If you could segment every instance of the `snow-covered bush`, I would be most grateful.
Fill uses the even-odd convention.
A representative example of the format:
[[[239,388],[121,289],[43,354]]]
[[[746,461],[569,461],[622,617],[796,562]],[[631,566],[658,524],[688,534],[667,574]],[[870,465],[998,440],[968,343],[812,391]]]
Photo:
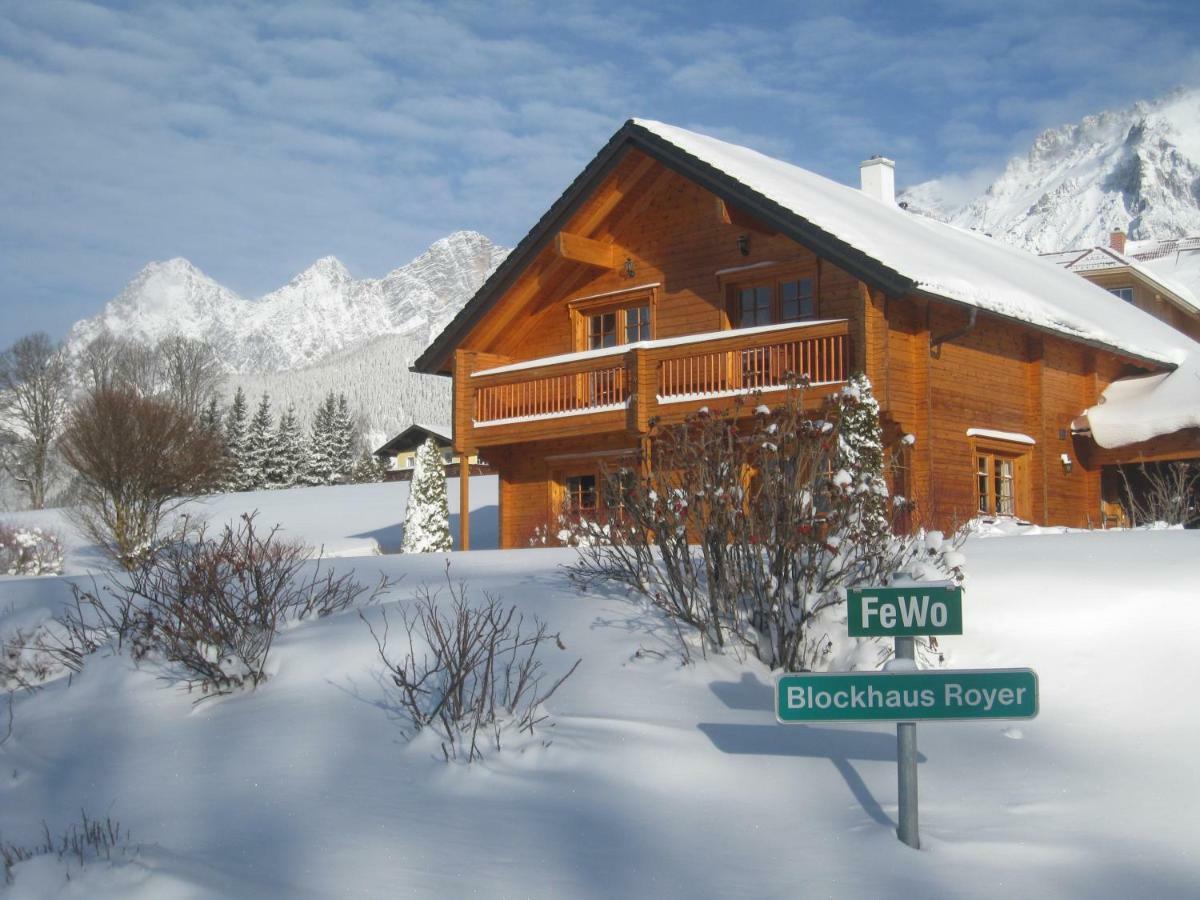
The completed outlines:
[[[653,467],[647,475],[637,467],[607,474],[609,495],[620,498],[621,516],[611,517],[603,534],[593,529],[592,541],[574,540],[580,555],[568,573],[581,588],[599,581],[616,581],[644,595],[651,604],[698,634],[702,647],[750,652],[771,667],[795,671],[877,665],[888,653],[880,644],[843,640],[846,589],[915,578],[962,580],[962,561],[954,541],[892,536],[888,523],[888,494],[883,477],[878,409],[865,378],[856,378],[815,416],[804,409],[804,383],[795,383],[775,408],[738,401],[725,412],[700,411],[678,426],[656,429]]]
[[[61,575],[64,558],[64,552],[60,538],[52,531],[38,527],[29,528],[0,522],[0,573],[10,575]]]
[[[430,438],[417,450],[405,515],[402,551],[406,553],[416,553],[448,551],[453,547],[449,526],[449,513],[444,462],[437,444]]]
[[[278,525],[263,536],[256,530],[253,515],[243,515],[238,526],[226,524],[218,536],[211,539],[201,525],[194,536],[175,539],[126,574],[110,574],[104,588],[89,590],[71,583],[75,603],[59,620],[68,635],[66,659],[73,653],[77,669],[89,653],[107,645],[129,650],[135,660],[156,659],[178,668],[180,680],[210,696],[265,681],[267,660],[276,631],[283,623],[342,611],[363,596],[373,599],[393,585],[383,576],[372,591],[347,574],[338,576],[319,560],[310,565],[311,547],[278,538]]]
[[[461,759],[469,763],[482,758],[488,751],[501,751],[505,733],[529,734],[548,717],[543,705],[579,665],[580,659],[547,687],[543,683],[545,674],[539,654],[547,644],[565,650],[561,637],[535,618],[530,629],[515,606],[504,608],[497,599],[484,594],[484,603],[475,606],[468,600],[465,585],[451,583],[448,568],[449,602],[441,603],[440,593],[421,585],[413,607],[402,612],[404,658],[396,659],[388,655],[388,618],[384,613],[379,633],[365,617],[393,687],[392,697],[404,719],[403,733],[410,739],[428,728],[437,735],[445,761]]]

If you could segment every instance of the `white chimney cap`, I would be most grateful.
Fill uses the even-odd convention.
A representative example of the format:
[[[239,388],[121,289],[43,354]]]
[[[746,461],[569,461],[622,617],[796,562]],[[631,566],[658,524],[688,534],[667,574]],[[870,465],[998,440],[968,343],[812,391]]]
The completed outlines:
[[[895,161],[878,155],[860,163],[861,188],[864,193],[882,202],[895,204]]]

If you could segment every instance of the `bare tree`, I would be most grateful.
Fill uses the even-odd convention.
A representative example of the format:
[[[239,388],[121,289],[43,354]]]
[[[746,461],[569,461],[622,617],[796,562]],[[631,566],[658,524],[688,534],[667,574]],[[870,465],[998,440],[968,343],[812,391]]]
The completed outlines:
[[[45,333],[37,333],[19,339],[0,356],[0,465],[17,483],[25,493],[32,508],[43,509],[54,478],[52,452],[68,407],[70,387],[69,369],[62,346],[54,344]]]
[[[158,357],[152,349],[134,340],[118,337],[108,332],[104,332],[88,343],[79,356],[78,365],[80,379],[87,388],[93,391],[104,391],[128,388],[143,396],[152,396],[160,391],[162,379]]]
[[[216,437],[193,416],[166,400],[143,396],[129,387],[91,391],[70,414],[60,444],[63,456],[79,475],[81,502],[76,514],[80,528],[127,568],[148,551],[159,537],[164,516],[190,496],[209,488],[219,473],[220,452]]]
[[[167,397],[181,408],[194,415],[198,416],[218,390],[224,377],[223,368],[212,346],[205,342],[180,336],[172,336],[164,339],[157,344],[156,351],[162,371],[163,389]]]

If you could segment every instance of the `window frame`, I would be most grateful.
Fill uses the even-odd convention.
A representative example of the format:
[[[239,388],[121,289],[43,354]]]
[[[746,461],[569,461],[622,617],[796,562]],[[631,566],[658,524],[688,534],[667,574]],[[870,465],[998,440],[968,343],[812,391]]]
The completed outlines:
[[[591,320],[593,316],[611,313],[616,314],[615,331],[615,342],[612,346],[626,346],[634,342],[626,341],[628,324],[627,311],[634,309],[647,308],[649,337],[645,340],[653,340],[657,333],[657,289],[641,287],[599,296],[591,296],[567,302],[574,350],[580,352],[601,348],[593,348],[589,346]]]
[[[795,324],[821,320],[820,266],[814,263],[789,264],[763,266],[731,273],[718,277],[725,296],[725,328],[734,330],[768,324]],[[769,322],[755,325],[741,325],[740,295],[743,291],[763,287],[770,287]],[[811,299],[812,309],[811,315],[784,320],[783,315],[783,284],[798,281],[809,280],[812,287]]]
[[[1135,303],[1136,296],[1134,287],[1130,284],[1129,286],[1111,287],[1105,289],[1119,299],[1132,305]]]
[[[995,438],[973,436],[969,439],[972,506],[972,517],[1007,517],[1029,520],[1032,510],[1031,505],[1030,462],[1034,445]],[[999,460],[1012,464],[1011,486],[1013,508],[1011,512],[997,512],[998,501],[996,468]],[[980,508],[981,497],[979,479],[982,474],[986,477],[986,510]],[[980,471],[979,458],[987,459],[987,473]]]

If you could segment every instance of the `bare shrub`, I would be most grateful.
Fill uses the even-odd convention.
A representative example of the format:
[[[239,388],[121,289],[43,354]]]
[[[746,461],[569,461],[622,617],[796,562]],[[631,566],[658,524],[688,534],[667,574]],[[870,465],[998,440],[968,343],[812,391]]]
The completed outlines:
[[[169,541],[126,573],[110,575],[103,587],[88,590],[72,583],[74,604],[58,619],[68,637],[60,653],[67,666],[82,666],[85,656],[106,645],[128,650],[137,661],[156,656],[182,669],[182,680],[207,696],[258,685],[267,678],[265,668],[275,634],[284,623],[338,613],[365,596],[370,602],[395,584],[384,576],[371,590],[347,574],[338,575],[318,558],[310,567],[312,547],[278,537],[278,525],[264,535],[256,531],[253,514],[246,514],[236,526],[228,524],[212,539],[202,524],[193,535]]]
[[[60,445],[63,456],[79,475],[80,504],[76,516],[80,529],[127,569],[135,566],[140,558],[152,550],[159,537],[163,518],[193,495],[205,491],[220,475],[220,447],[211,431],[202,427],[196,417],[165,400],[143,396],[128,387],[94,389],[70,414]]]
[[[573,540],[580,554],[567,573],[581,588],[612,581],[637,591],[672,619],[698,633],[701,648],[748,650],[772,668],[800,671],[826,667],[833,659],[836,610],[845,603],[847,588],[921,576],[962,581],[962,560],[954,541],[937,540],[932,551],[921,537],[897,538],[890,533],[876,409],[866,385],[844,392],[815,417],[804,411],[804,384],[796,383],[775,408],[738,401],[724,413],[698,412],[680,425],[655,431],[653,461],[607,473],[609,496],[619,497],[619,512],[601,524],[582,522],[583,535]],[[875,664],[887,654],[879,646],[864,651],[879,658],[855,657],[851,646],[843,664]],[[874,414],[874,435],[850,437],[850,427],[863,432]]]
[[[552,643],[560,650],[566,649],[557,633],[550,634],[546,625],[535,618],[530,631],[515,606],[504,608],[497,599],[485,593],[483,605],[471,605],[464,585],[451,584],[447,570],[449,600],[443,605],[438,591],[421,586],[413,609],[402,612],[404,658],[396,660],[388,655],[389,621],[384,614],[382,633],[367,623],[394,689],[393,696],[406,719],[405,736],[409,738],[428,728],[438,735],[446,761],[463,757],[469,764],[483,757],[486,749],[501,750],[503,732],[509,728],[529,734],[547,718],[541,706],[578,667],[578,659],[565,674],[548,686],[543,686],[544,670],[538,655],[543,645]]]
[[[43,820],[41,841],[29,846],[0,841],[0,860],[3,864],[6,884],[13,884],[13,870],[16,864],[39,856],[54,855],[68,867],[68,881],[70,866],[74,864],[81,868],[89,862],[100,860],[110,861],[114,857],[137,852],[138,847],[129,848],[130,835],[127,829],[123,830],[118,821],[108,817],[102,820],[88,818],[86,811],[81,811],[81,822],[69,825],[61,834],[54,835]]]
[[[1120,467],[1125,505],[1135,526],[1163,523],[1170,525],[1189,524],[1200,518],[1200,463],[1193,461],[1178,461],[1163,463],[1142,463],[1137,466],[1131,479],[1127,466]]]
[[[65,557],[61,540],[54,531],[37,527],[31,528],[0,522],[0,573],[11,575],[60,575]]]

